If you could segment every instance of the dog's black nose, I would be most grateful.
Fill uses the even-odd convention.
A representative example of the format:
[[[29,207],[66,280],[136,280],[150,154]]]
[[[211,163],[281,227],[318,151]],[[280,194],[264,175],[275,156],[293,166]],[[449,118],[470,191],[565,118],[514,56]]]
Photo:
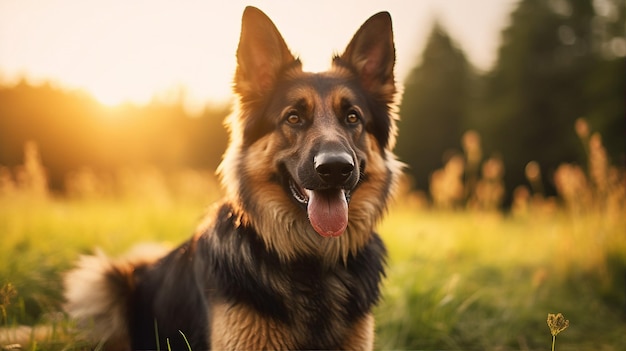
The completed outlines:
[[[351,175],[355,167],[352,157],[347,152],[324,152],[315,156],[314,162],[315,170],[324,182],[331,186],[339,186],[344,185]]]

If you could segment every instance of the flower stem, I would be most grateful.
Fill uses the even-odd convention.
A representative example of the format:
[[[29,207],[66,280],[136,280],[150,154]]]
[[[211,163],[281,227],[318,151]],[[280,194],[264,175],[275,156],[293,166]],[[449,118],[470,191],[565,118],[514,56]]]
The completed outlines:
[[[555,349],[555,337],[557,336],[553,335],[552,340],[552,351],[556,350]]]

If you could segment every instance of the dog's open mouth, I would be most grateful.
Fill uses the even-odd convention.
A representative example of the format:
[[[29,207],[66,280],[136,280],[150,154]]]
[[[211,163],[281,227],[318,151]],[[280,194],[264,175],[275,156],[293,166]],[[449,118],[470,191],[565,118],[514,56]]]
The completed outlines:
[[[289,178],[289,190],[296,201],[306,207],[309,220],[316,232],[325,237],[337,237],[344,233],[347,227],[348,221],[348,204],[350,197],[350,191],[341,188],[337,188],[314,190],[305,189],[296,184],[294,180]]]

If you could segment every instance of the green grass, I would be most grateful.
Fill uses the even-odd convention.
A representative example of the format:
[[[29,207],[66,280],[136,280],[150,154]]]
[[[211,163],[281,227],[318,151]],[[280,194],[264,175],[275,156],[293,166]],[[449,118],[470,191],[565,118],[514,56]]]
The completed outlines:
[[[477,212],[450,212],[421,210],[408,205],[395,205],[379,228],[390,251],[383,301],[377,309],[377,349],[468,350],[550,350],[552,337],[546,323],[546,314],[560,312],[570,320],[570,327],[558,336],[556,350],[626,350],[626,234],[626,217],[595,212],[573,216],[562,210],[532,213],[523,217]],[[0,316],[0,348],[7,343],[20,342],[25,350],[68,350],[85,348],[85,344],[61,313],[61,277],[80,253],[91,253],[96,246],[113,255],[121,254],[141,242],[164,242],[174,245],[188,238],[201,217],[205,204],[199,202],[101,199],[65,200],[35,200],[19,197],[0,197],[0,288],[11,283],[18,295],[0,301],[6,312],[6,320]],[[23,325],[38,325],[40,329],[31,329],[25,340],[8,340],[4,335]]]
[[[72,337],[71,330],[66,330],[69,326],[60,315],[62,300],[62,274],[72,267],[79,254],[92,253],[98,247],[111,256],[119,255],[142,242],[153,242],[174,245],[187,239],[192,233],[203,212],[203,204],[166,203],[132,200],[119,201],[102,199],[98,200],[36,200],[20,197],[0,198],[0,288],[10,283],[18,293],[6,307],[7,320],[0,319],[0,328],[27,325],[45,324],[61,328],[52,335],[50,330],[40,332],[45,340],[37,340],[40,350],[56,349],[59,344],[66,346]],[[3,331],[0,329],[0,350],[3,343]]]
[[[626,296],[626,222],[623,218],[604,216],[598,213],[574,216],[563,212],[537,213],[521,218],[482,213],[413,211],[406,208],[394,210],[381,229],[391,254],[388,277],[385,287],[385,300],[377,311],[377,344],[380,349],[538,350],[550,348],[551,334],[545,323],[547,313],[562,312],[571,322],[571,327],[559,337],[557,350],[626,350],[625,328]]]

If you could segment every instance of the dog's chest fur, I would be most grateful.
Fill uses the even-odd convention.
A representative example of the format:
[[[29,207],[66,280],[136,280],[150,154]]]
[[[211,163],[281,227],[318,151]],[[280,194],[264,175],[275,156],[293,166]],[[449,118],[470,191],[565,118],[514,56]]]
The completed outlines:
[[[208,298],[214,308],[209,307],[212,328],[223,332],[224,324],[229,325],[231,330],[237,330],[248,324],[254,325],[258,333],[279,332],[284,334],[278,339],[288,341],[287,345],[247,345],[243,346],[312,349],[343,348],[352,326],[368,318],[372,308],[378,300],[380,295],[379,284],[384,274],[383,269],[385,250],[380,238],[374,232],[369,243],[354,255],[350,255],[346,261],[327,266],[317,257],[302,257],[282,263],[274,252],[268,251],[253,229],[237,224],[228,205],[220,209],[222,221],[217,223],[212,234],[205,234],[198,249],[205,251],[202,256],[209,258],[207,286]],[[256,326],[255,320],[262,321],[261,325]]]

